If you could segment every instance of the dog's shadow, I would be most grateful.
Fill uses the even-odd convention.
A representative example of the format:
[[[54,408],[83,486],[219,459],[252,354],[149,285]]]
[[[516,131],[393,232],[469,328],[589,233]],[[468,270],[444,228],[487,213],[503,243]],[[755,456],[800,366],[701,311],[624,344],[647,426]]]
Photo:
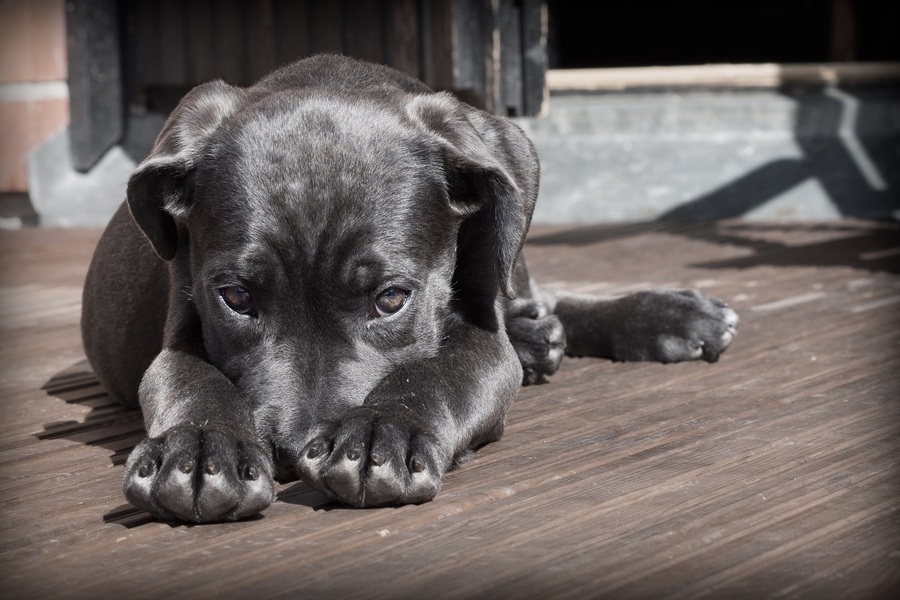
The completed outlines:
[[[54,375],[41,389],[51,396],[70,404],[86,407],[90,409],[83,421],[66,420],[46,423],[42,432],[35,434],[39,440],[62,439],[72,440],[91,446],[98,446],[112,451],[110,458],[114,466],[123,466],[129,453],[146,434],[140,412],[136,410],[126,410],[108,394],[85,359]]]
[[[59,399],[68,404],[86,407],[90,409],[82,421],[70,420],[56,421],[44,424],[42,431],[34,435],[40,440],[65,439],[109,450],[111,463],[117,467],[123,467],[130,453],[138,443],[146,437],[146,432],[140,411],[125,409],[108,394],[85,359],[54,375],[41,387],[48,395]],[[299,482],[294,482],[277,493],[278,500],[291,504],[302,505],[318,510],[328,510],[336,506],[324,495]],[[128,504],[123,504],[103,515],[104,522],[117,524],[130,528],[157,520],[153,516]]]

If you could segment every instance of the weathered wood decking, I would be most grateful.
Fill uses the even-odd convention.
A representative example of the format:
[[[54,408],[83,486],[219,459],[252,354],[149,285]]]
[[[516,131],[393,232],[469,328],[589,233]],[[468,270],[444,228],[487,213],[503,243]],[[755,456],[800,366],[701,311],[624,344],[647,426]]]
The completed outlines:
[[[0,234],[2,341],[0,348],[0,592],[4,598],[206,597],[439,598],[690,598],[888,598],[900,588],[900,230],[894,225],[846,221],[815,225],[749,224],[604,226],[537,230],[526,249],[534,276],[554,286],[587,292],[608,292],[647,286],[695,286],[726,299],[743,317],[735,343],[718,364],[617,364],[591,359],[570,359],[549,384],[524,389],[510,414],[506,436],[446,477],[443,493],[428,505],[355,511],[331,505],[300,482],[279,487],[277,502],[259,519],[238,523],[188,527],[159,523],[126,505],[120,491],[123,460],[143,434],[140,417],[112,405],[84,363],[78,329],[80,286],[98,231],[34,230]]]

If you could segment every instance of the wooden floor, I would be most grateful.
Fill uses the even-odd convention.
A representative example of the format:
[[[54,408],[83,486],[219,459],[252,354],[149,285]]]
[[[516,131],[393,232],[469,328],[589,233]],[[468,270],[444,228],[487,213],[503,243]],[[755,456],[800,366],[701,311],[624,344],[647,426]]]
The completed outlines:
[[[408,598],[882,598],[900,591],[900,232],[895,225],[845,221],[822,224],[751,224],[602,226],[537,230],[526,248],[533,274],[552,286],[586,292],[610,292],[649,286],[694,286],[726,299],[742,317],[737,340],[718,364],[617,364],[591,359],[570,359],[550,383],[524,389],[510,413],[506,436],[446,477],[443,493],[430,504],[358,511],[334,506],[299,482],[279,487],[277,502],[260,518],[248,522],[188,527],[160,523],[126,505],[120,490],[124,459],[143,434],[140,417],[112,405],[84,362],[78,330],[80,287],[98,231],[29,231],[0,233],[2,335],[0,405],[0,592],[3,598],[209,598],[213,597]]]

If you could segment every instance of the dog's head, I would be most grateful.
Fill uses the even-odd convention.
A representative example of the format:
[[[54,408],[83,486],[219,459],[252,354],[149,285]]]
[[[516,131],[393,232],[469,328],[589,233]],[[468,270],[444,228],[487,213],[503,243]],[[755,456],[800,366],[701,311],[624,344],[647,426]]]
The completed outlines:
[[[537,163],[530,143],[515,125],[467,107],[446,94],[414,95],[388,87],[356,95],[319,88],[240,89],[216,81],[193,90],[170,117],[152,152],[128,181],[128,206],[160,258],[174,262],[202,325],[203,345],[209,359],[260,405],[262,420],[284,421],[284,415],[266,417],[266,411],[291,411],[296,422],[325,417],[331,408],[359,403],[391,368],[408,360],[436,355],[451,319],[466,319],[483,328],[503,329],[497,297],[512,294],[512,273],[527,230],[536,194]]]

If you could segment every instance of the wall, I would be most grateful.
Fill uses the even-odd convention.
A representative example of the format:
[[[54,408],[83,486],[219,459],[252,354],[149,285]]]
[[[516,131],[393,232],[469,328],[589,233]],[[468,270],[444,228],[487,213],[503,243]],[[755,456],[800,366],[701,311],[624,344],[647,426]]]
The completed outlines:
[[[67,79],[65,0],[0,0],[0,132],[0,193],[27,191],[27,157],[30,152],[67,124],[69,119],[69,105]]]

